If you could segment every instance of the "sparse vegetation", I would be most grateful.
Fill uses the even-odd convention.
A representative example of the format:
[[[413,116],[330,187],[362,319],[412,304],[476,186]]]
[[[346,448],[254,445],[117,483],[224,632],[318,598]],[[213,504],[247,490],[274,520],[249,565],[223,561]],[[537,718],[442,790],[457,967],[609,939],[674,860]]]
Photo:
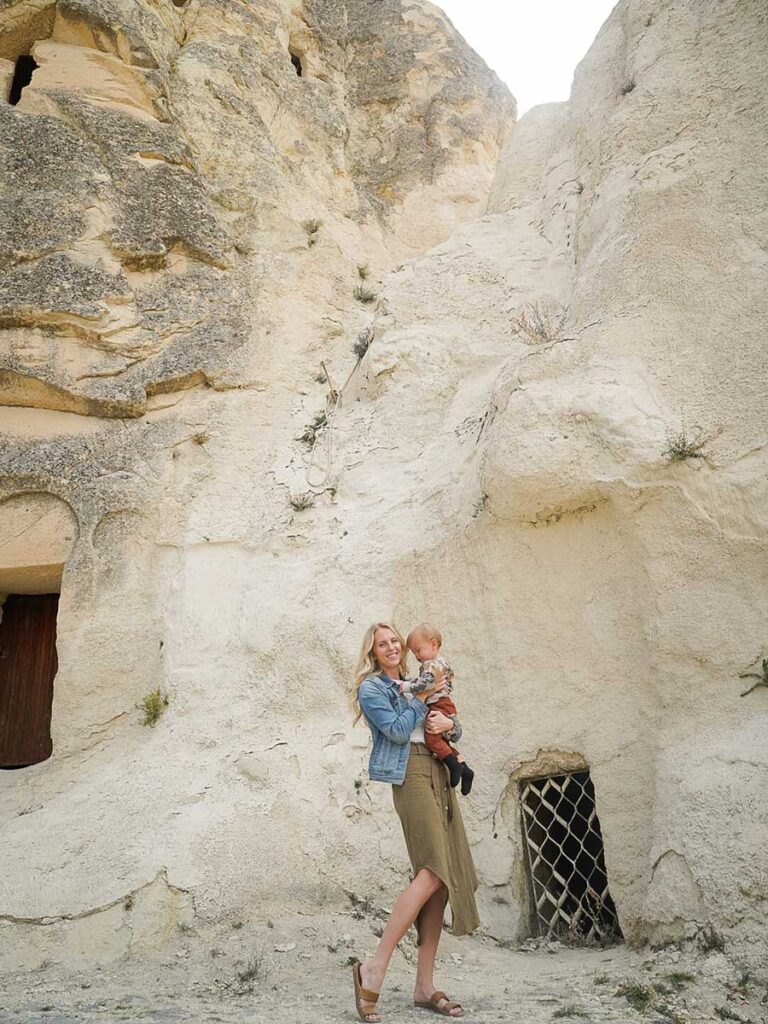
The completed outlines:
[[[522,343],[532,346],[554,342],[560,337],[566,318],[567,310],[561,307],[551,307],[543,303],[530,303],[512,320],[512,330]]]
[[[309,219],[311,220],[304,221],[302,225],[307,235],[307,243],[310,248],[314,246],[318,240],[319,232],[322,225],[322,221],[315,219]]]
[[[250,994],[254,989],[254,982],[265,979],[270,974],[270,967],[263,953],[259,951],[254,954],[242,969],[237,971],[233,987],[238,994]]]
[[[588,1018],[588,1014],[581,1008],[575,1004],[570,1003],[564,1005],[556,1010],[553,1014],[553,1019],[566,1018],[573,1018],[577,1017],[584,1018]]]
[[[617,996],[622,996],[626,999],[630,1006],[639,1011],[643,1011],[653,1003],[654,995],[652,988],[639,982],[632,980],[621,983],[614,994]]]
[[[379,916],[379,913],[370,898],[366,897],[358,897],[355,893],[347,892],[348,897],[353,906],[352,915],[355,919],[361,920],[366,918]]]
[[[742,1018],[727,1006],[714,1007],[714,1012],[717,1017],[723,1020],[731,1020],[740,1021]]]
[[[376,301],[377,297],[377,293],[372,289],[362,284],[358,284],[353,291],[353,297],[362,304],[370,304]]]
[[[697,937],[697,941],[700,949],[703,953],[707,953],[715,951],[720,952],[725,952],[725,939],[712,925],[708,925],[700,930]]]
[[[372,341],[373,333],[370,328],[366,328],[359,333],[353,347],[353,352],[359,362],[364,357],[368,350]]]
[[[685,985],[695,980],[695,976],[688,972],[673,971],[665,974],[664,976],[674,989],[678,991],[682,990]]]
[[[370,275],[370,271],[369,267],[367,263],[363,264],[357,264],[357,271],[358,275],[361,280],[367,280]]]
[[[611,980],[609,975],[601,972],[596,974],[593,980],[595,985],[601,985],[608,984]]]
[[[742,971],[738,982],[733,986],[732,991],[743,997],[748,997],[752,981],[752,977],[750,971]]]
[[[739,695],[743,697],[747,695],[757,688],[763,686],[768,688],[768,658],[761,659],[761,672],[751,672],[739,673],[739,678],[753,678],[759,680]]]
[[[667,431],[667,446],[662,450],[662,454],[669,462],[684,461],[688,459],[699,459],[705,457],[703,449],[709,439],[699,431],[694,435],[690,435],[684,425],[677,431]]]
[[[146,695],[138,706],[144,712],[143,725],[153,727],[158,721],[169,704],[169,700],[167,696],[162,694],[159,687]]]
[[[307,492],[295,496],[290,499],[290,505],[294,510],[299,511],[307,509],[313,506],[314,502],[314,494]]]
[[[191,436],[192,443],[196,445],[201,446],[208,442],[210,439],[210,435],[206,432],[199,432]]]
[[[313,446],[316,440],[318,434],[327,423],[327,418],[325,412],[320,412],[314,418],[306,427],[299,439],[302,442],[309,448]]]

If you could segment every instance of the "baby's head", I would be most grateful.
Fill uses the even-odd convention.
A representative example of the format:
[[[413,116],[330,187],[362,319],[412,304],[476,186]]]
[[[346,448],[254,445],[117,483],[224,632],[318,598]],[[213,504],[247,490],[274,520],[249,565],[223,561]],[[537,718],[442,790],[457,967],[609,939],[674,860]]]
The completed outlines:
[[[407,645],[409,649],[421,663],[438,657],[443,642],[442,633],[435,627],[425,622],[416,626],[409,634],[407,640]]]

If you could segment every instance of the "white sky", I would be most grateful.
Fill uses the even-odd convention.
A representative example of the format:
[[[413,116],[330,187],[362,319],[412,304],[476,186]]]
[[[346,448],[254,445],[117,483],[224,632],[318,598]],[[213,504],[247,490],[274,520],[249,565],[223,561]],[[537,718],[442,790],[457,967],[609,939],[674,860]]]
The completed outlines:
[[[517,99],[519,116],[536,104],[568,99],[574,68],[588,50],[602,24],[617,0],[433,0],[449,17],[458,31],[507,85]]]

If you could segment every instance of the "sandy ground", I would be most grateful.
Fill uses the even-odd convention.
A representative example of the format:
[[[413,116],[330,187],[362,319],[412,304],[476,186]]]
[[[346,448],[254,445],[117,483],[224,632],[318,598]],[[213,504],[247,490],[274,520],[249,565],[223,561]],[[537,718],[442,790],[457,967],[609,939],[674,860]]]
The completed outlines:
[[[5,1024],[72,1024],[76,1022],[201,1022],[293,1024],[300,1021],[345,1022],[355,1021],[349,961],[372,951],[381,922],[356,908],[349,913],[291,918],[278,922],[236,923],[225,927],[180,930],[161,957],[128,960],[103,968],[73,973],[51,962],[36,971],[0,977],[0,1020]],[[484,936],[458,939],[446,934],[440,950],[437,984],[463,1003],[467,1021],[542,1024],[549,1021],[596,1022],[645,1021],[660,1024],[731,1020],[768,1024],[768,977],[745,976],[722,952],[672,949],[633,952],[622,946],[601,950],[567,948],[557,943],[532,942],[511,949]],[[405,1023],[435,1019],[428,1012],[414,1008],[410,1000],[415,949],[409,936],[393,959],[380,1005],[386,1021]]]

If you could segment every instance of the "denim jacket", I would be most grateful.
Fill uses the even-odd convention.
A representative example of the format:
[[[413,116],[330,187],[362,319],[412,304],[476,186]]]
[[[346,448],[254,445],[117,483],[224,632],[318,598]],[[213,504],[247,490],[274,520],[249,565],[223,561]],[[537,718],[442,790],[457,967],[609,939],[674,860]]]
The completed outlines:
[[[410,737],[414,728],[423,722],[429,709],[423,701],[417,698],[409,699],[400,694],[399,683],[382,674],[369,676],[360,684],[359,700],[362,711],[371,731],[373,744],[369,762],[369,776],[371,780],[387,782],[399,785],[404,781],[410,749]]]

